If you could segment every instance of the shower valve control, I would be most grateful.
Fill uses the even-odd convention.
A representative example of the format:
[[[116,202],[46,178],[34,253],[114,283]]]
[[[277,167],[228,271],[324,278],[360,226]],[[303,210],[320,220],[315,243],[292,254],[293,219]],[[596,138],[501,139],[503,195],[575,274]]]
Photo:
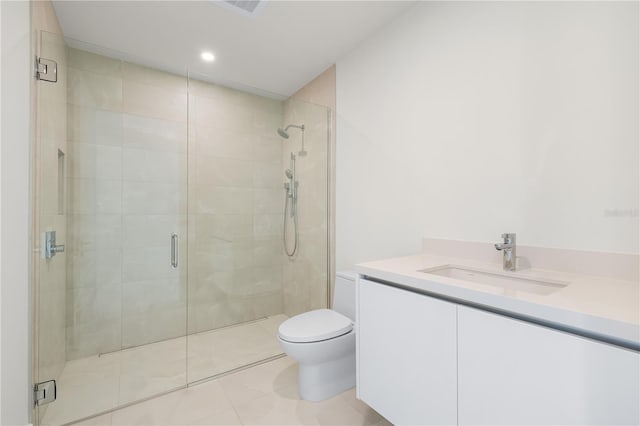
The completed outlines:
[[[43,234],[42,243],[42,257],[45,259],[50,259],[54,257],[57,253],[64,252],[66,246],[62,245],[56,245],[56,231],[47,231]]]

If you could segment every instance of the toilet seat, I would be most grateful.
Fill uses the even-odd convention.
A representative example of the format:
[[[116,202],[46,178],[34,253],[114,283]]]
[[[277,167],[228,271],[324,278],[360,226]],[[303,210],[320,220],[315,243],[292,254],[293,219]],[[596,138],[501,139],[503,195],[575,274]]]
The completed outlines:
[[[353,323],[349,318],[335,311],[328,309],[320,309],[301,314],[293,317],[283,322],[279,327],[278,334],[282,340],[294,343],[305,343],[316,342],[333,338],[349,333],[353,328]]]

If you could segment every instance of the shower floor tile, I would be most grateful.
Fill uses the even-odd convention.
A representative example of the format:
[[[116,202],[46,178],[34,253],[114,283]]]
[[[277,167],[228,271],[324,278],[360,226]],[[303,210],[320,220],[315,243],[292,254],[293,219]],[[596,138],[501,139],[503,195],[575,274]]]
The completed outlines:
[[[41,421],[41,425],[57,425],[105,411],[114,408],[118,403],[118,395],[120,368],[120,352],[99,356],[94,356],[67,362],[57,382],[57,400],[53,403],[46,406],[46,412],[44,417]]]
[[[120,370],[119,405],[122,405],[159,394],[168,390],[179,388],[185,384],[186,373],[185,368],[186,355],[185,338],[178,338],[125,350],[121,352],[120,360],[121,364]]]
[[[140,425],[152,426],[159,425],[339,425],[343,426],[358,425],[368,425],[387,426],[392,425],[372,409],[355,397],[355,389],[349,390],[330,399],[319,402],[302,401],[297,394],[297,363],[287,356],[206,382],[199,384],[88,420],[77,425],[129,426]]]
[[[212,332],[206,332],[188,336],[189,362],[189,382],[193,382],[271,357],[281,354],[282,350],[276,337],[279,324],[288,318],[284,315],[278,315],[264,320],[238,326],[234,326]]]
[[[282,353],[277,338],[277,329],[280,323],[287,319],[287,315],[277,315],[265,319],[141,346],[99,356],[93,356],[67,362],[57,381],[57,400],[48,406],[41,420],[41,425],[61,425],[185,386],[187,381],[191,382],[203,379],[278,355]]]

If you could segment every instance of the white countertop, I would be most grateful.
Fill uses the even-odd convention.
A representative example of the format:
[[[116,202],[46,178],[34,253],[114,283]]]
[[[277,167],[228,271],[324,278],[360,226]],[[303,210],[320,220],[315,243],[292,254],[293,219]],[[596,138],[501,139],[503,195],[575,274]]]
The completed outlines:
[[[413,256],[369,262],[356,265],[357,273],[396,284],[418,291],[438,295],[492,310],[501,311],[515,316],[540,322],[640,350],[640,283],[562,272],[534,269],[523,269],[516,272],[519,276],[569,282],[567,286],[547,295],[542,295],[521,291],[506,291],[498,287],[427,274],[419,270],[450,264],[477,268],[502,274],[502,265],[484,263],[472,260],[422,254]]]

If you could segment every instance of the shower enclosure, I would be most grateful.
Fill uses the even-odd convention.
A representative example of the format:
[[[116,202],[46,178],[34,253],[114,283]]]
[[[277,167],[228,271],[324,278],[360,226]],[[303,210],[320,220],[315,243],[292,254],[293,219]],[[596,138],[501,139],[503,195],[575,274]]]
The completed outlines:
[[[42,31],[38,56],[57,62],[58,82],[37,81],[36,135],[33,152],[35,338],[34,343],[34,382],[57,381],[57,400],[36,407],[37,424],[70,423],[282,355],[276,336],[278,324],[288,317],[307,310],[328,306],[328,165],[331,113],[327,108],[290,99],[284,101],[215,85],[202,75],[167,73],[119,59],[124,56]],[[296,167],[299,244],[295,256],[286,256],[283,243],[285,173],[291,153],[299,152],[300,132],[291,132],[289,140],[281,138],[276,130],[291,122],[305,122],[305,156],[298,156]],[[56,233],[57,252],[45,254],[47,231]],[[86,50],[108,52],[100,56]]]

